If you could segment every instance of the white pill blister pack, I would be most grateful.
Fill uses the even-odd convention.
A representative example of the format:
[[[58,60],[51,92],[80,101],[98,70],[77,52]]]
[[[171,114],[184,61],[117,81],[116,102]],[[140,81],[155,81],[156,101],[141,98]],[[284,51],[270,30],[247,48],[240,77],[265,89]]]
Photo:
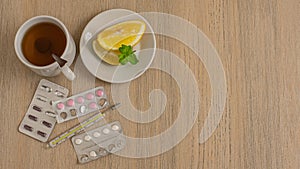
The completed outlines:
[[[56,114],[51,105],[54,101],[62,99],[67,97],[69,90],[61,86],[44,79],[42,79],[39,84],[36,90],[32,100],[28,109],[19,127],[19,131],[31,137],[43,142],[47,141],[50,135],[53,130],[56,123],[56,119],[55,118]]]
[[[106,95],[103,87],[97,87],[93,89],[91,89],[86,91],[72,96],[68,98],[63,99],[53,102],[52,107],[55,111],[57,113],[56,117],[57,123],[60,123],[80,117],[104,108],[109,105],[108,104],[107,97]]]
[[[80,163],[85,163],[99,158],[107,155],[113,153],[117,152],[121,150],[125,147],[126,142],[121,125],[118,121],[114,122],[110,123],[94,129],[82,134],[73,136],[72,139],[72,143],[77,155],[78,161]]]

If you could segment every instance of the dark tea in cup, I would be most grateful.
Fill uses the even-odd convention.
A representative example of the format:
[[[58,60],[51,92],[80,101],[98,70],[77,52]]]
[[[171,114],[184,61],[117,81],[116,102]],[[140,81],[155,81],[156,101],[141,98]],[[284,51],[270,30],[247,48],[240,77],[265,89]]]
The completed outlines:
[[[28,29],[23,38],[21,46],[22,46],[22,50],[23,54],[28,61],[33,64],[37,66],[46,66],[56,61],[52,58],[51,54],[54,54],[58,56],[62,56],[66,47],[67,40],[64,32],[61,28],[54,24],[53,23],[43,22],[44,23],[39,23],[35,25]]]

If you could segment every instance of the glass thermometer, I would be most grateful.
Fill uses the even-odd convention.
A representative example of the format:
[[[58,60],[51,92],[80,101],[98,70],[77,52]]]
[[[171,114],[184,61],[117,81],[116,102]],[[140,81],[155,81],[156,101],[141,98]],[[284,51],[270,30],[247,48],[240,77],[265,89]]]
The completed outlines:
[[[47,147],[51,147],[52,148],[62,143],[68,139],[69,138],[77,134],[86,128],[87,128],[94,124],[100,120],[104,118],[105,114],[104,113],[110,110],[113,110],[117,108],[120,104],[121,103],[117,103],[117,104],[110,106],[102,112],[100,112],[96,114],[88,119],[77,125],[73,127],[64,133],[60,135],[52,140],[47,144]]]

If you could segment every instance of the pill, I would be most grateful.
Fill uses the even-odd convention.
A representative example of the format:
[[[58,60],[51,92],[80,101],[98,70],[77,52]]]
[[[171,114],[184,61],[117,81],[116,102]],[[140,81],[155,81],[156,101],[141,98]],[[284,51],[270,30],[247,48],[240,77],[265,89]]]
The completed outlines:
[[[98,108],[97,107],[97,104],[94,102],[93,102],[89,104],[89,108],[94,109]]]
[[[65,94],[57,90],[56,89],[55,94],[57,97],[64,97]]]
[[[99,155],[103,156],[107,154],[107,151],[105,149],[101,148],[100,147],[99,154]]]
[[[67,114],[66,112],[62,112],[60,115],[61,118],[66,119],[68,115]]]
[[[104,93],[103,90],[100,89],[96,91],[96,95],[99,97],[103,96]]]
[[[108,151],[112,151],[115,147],[115,145],[114,144],[110,144],[108,147]]]
[[[30,120],[37,121],[37,117],[32,115],[28,115],[28,117]]]
[[[88,154],[92,157],[96,157],[97,155],[95,151],[92,151]]]
[[[55,113],[50,111],[46,111],[45,114],[51,117],[56,117],[58,115]]]
[[[47,86],[43,85],[42,84],[41,89],[42,89],[46,91],[47,92],[51,92],[52,90],[53,89]]]
[[[84,140],[89,141],[91,140],[91,136],[87,135],[84,137]]]
[[[41,109],[41,108],[35,105],[34,104],[33,109],[39,112],[43,111]]]
[[[31,126],[25,125],[24,124],[24,128],[27,130],[32,132],[33,130],[33,128]]]
[[[102,132],[105,134],[107,134],[111,131],[109,129],[105,128],[105,130],[104,128]]]
[[[75,141],[75,145],[76,144],[78,145],[82,143],[82,140],[80,139],[76,139]]]
[[[49,128],[53,127],[52,126],[52,124],[46,121],[42,121],[42,124]]]
[[[70,112],[71,116],[76,116],[77,112],[76,113],[76,109],[71,109]]]
[[[101,107],[103,107],[107,104],[107,100],[103,98],[101,98],[98,103]]]
[[[80,112],[81,113],[85,113],[87,109],[88,108],[84,105],[80,106],[80,110],[79,108]]]
[[[61,110],[64,109],[64,104],[60,102],[61,103],[59,103],[56,105],[57,109]]]
[[[119,126],[115,124],[115,125],[112,126],[112,130],[116,130],[114,131],[119,130]]]
[[[86,97],[88,100],[92,100],[94,97],[95,96],[91,93],[88,93],[86,96]]]
[[[80,159],[82,159],[80,160],[84,162],[88,160],[88,156],[87,155],[83,155]]]
[[[77,103],[83,104],[82,103],[84,102],[84,98],[81,96],[76,99]]]
[[[41,96],[40,95],[36,97],[36,99],[43,102],[47,102],[49,100],[46,98],[47,97]]]
[[[101,134],[99,132],[95,132],[94,131],[93,136],[97,138],[98,136],[99,138]]]
[[[75,105],[75,103],[73,99],[69,99],[67,102],[67,106],[71,107]]]
[[[37,131],[37,134],[43,137],[46,137],[47,134],[43,132],[39,131]]]

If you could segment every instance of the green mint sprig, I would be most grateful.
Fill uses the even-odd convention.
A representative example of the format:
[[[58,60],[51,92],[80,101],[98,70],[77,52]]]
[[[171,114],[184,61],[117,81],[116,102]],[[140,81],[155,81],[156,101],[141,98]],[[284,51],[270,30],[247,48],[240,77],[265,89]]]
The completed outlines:
[[[126,46],[128,45],[121,44],[123,45],[119,48],[119,50],[121,54],[118,55],[119,59],[119,62],[123,65],[124,65],[129,62],[134,65],[138,63],[138,60],[135,54],[133,54],[137,51],[134,50],[134,52],[131,45]]]

